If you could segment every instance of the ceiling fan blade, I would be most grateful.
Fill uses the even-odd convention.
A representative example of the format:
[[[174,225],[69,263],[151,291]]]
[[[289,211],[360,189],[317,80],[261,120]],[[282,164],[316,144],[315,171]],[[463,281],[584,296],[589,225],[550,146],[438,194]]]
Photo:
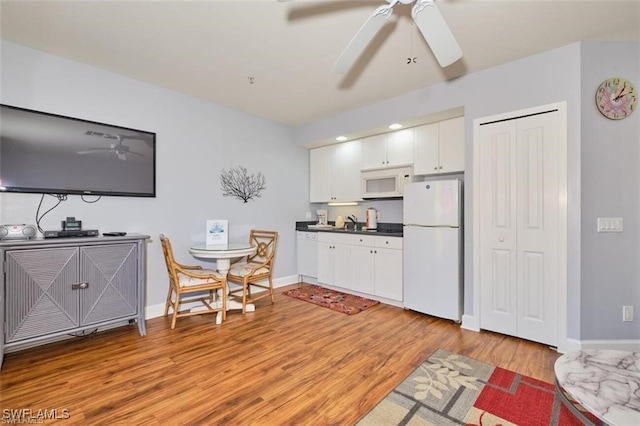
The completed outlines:
[[[392,6],[384,5],[376,9],[360,29],[344,50],[334,65],[332,71],[339,74],[343,74],[348,71],[378,32],[387,21],[392,12]]]
[[[94,153],[100,151],[110,151],[113,149],[109,148],[91,148],[84,150],[75,152],[78,154],[89,154]]]
[[[89,130],[85,132],[85,135],[94,136],[110,139],[117,139],[116,136],[109,134],[108,134],[101,132]]]
[[[451,31],[440,12],[437,8],[433,0],[418,0],[412,10],[412,17],[436,58],[441,67],[447,67],[462,57],[462,51]]]
[[[134,140],[147,141],[147,139],[141,136],[131,135],[117,135],[119,136],[121,141],[128,140]]]

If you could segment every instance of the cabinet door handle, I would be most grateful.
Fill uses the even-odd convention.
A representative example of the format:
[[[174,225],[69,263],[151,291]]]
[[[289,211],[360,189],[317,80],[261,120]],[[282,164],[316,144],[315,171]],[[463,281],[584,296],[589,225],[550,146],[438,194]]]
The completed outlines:
[[[439,169],[436,167],[438,166],[434,167],[434,171],[435,170]]]
[[[87,282],[84,282],[80,283],[72,284],[72,290],[74,290],[85,289],[89,287],[89,283]]]

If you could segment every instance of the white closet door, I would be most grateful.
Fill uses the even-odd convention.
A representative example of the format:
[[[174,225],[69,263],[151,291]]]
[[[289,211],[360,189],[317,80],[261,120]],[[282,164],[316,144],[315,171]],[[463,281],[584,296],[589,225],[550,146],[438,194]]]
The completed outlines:
[[[556,112],[523,118],[517,121],[517,168],[518,172],[517,191],[517,258],[518,336],[531,340],[553,345],[557,345],[558,287],[558,222],[559,200],[558,177],[558,125]]]
[[[481,311],[480,324],[482,328],[552,345],[557,345],[558,315],[558,285],[559,281],[558,258],[559,175],[558,166],[558,113],[546,113],[527,117],[488,124],[480,127],[480,190],[482,194],[480,206],[480,305]]]
[[[481,328],[515,336],[517,335],[517,299],[515,283],[516,279],[516,181],[515,174],[516,150],[516,121],[505,121],[480,127],[481,148],[479,153],[481,166],[479,188],[482,194],[482,201],[480,205],[480,223],[481,319]]]

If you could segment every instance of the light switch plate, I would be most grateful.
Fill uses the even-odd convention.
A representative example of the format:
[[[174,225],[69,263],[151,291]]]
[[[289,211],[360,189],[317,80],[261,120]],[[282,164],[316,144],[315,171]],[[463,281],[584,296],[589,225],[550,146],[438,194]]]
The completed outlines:
[[[634,310],[632,305],[625,305],[627,306],[623,306],[623,322],[630,322],[634,321]]]
[[[623,232],[623,218],[597,218],[597,232]]]

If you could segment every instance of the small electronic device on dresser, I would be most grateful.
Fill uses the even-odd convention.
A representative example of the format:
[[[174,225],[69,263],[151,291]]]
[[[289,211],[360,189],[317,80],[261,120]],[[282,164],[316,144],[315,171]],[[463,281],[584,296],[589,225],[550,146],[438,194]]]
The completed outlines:
[[[82,221],[76,220],[75,217],[67,217],[66,220],[65,220],[61,222],[61,226],[62,230],[67,231],[78,231],[82,229]]]
[[[62,230],[58,231],[44,231],[44,238],[56,238],[79,237],[99,236],[99,230],[82,230],[82,221],[76,220],[75,217],[67,217],[66,220],[61,222],[61,226]]]
[[[0,225],[0,240],[5,239],[27,239],[35,237],[37,234],[37,230],[34,225],[22,224],[15,225]]]

